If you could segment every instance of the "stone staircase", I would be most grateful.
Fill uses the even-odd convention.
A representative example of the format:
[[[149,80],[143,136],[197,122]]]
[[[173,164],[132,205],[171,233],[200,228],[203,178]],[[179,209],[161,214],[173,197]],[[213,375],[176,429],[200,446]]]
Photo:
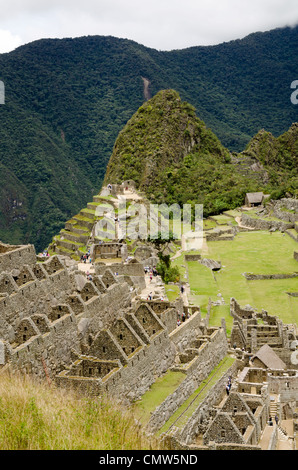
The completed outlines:
[[[274,419],[276,415],[278,416],[279,407],[278,405],[277,396],[273,396],[274,400],[272,399],[270,402],[270,411],[269,413],[273,421],[274,422],[275,422]]]
[[[276,450],[293,450],[293,442],[290,438],[287,431],[286,430],[279,422],[277,425],[277,441]],[[273,396],[274,400],[270,400],[270,415],[273,421],[273,422],[275,426],[275,415],[279,416],[279,405],[278,396]]]

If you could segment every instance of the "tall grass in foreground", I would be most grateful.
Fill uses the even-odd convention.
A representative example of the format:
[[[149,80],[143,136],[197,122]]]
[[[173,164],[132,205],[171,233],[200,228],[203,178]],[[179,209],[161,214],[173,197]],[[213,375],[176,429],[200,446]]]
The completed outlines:
[[[152,448],[140,428],[136,423],[131,411],[125,410],[110,400],[99,398],[94,399],[78,398],[74,393],[43,384],[37,383],[28,377],[16,376],[11,376],[4,374],[0,379],[0,450],[139,450]]]

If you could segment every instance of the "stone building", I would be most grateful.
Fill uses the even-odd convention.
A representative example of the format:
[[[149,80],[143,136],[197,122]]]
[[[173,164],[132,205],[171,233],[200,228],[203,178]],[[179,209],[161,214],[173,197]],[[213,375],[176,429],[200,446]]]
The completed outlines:
[[[234,298],[231,298],[230,305],[230,312],[233,318],[233,325],[230,339],[231,345],[235,348],[243,349],[253,355],[257,353],[263,345],[268,345],[285,365],[289,368],[292,364],[291,359],[292,351],[290,345],[296,338],[292,328],[288,325],[284,325],[282,321],[276,316],[270,316],[266,311],[258,312],[249,306],[241,307]]]
[[[136,295],[145,285],[143,265],[135,260],[125,263],[117,263],[107,266],[99,263],[95,265],[95,272],[90,280],[83,272],[78,270],[76,262],[69,263],[61,256],[57,255],[45,258],[37,258],[33,247],[12,247],[1,245],[0,262],[3,268],[0,274],[0,329],[1,371],[18,370],[42,379],[46,377],[62,386],[74,388],[89,395],[107,393],[129,402],[138,398],[152,385],[157,378],[179,362],[184,366],[190,359],[192,374],[198,366],[202,378],[227,352],[226,334],[215,335],[208,345],[209,355],[200,351],[199,343],[184,359],[180,351],[191,345],[206,326],[200,315],[199,309],[193,309],[192,314],[181,328],[177,329],[177,318],[182,316],[184,308],[182,302],[154,301],[143,301]],[[210,347],[215,353],[210,355]]]
[[[247,193],[245,197],[245,205],[249,207],[254,207],[259,206],[263,204],[264,196],[263,192],[257,192],[253,193]]]

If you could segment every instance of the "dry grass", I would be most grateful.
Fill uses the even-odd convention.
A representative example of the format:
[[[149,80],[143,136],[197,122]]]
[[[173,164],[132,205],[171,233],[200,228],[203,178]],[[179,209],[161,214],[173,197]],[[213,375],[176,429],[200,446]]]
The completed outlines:
[[[79,399],[74,393],[43,384],[37,383],[27,377],[3,375],[0,378],[0,450],[7,450],[145,450],[152,448],[133,416],[130,410],[125,410],[115,403],[106,399]]]

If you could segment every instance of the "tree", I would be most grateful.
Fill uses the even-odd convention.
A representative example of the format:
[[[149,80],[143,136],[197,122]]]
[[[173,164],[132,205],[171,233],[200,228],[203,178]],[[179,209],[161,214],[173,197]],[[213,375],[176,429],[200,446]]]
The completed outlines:
[[[180,278],[180,273],[178,267],[171,267],[171,261],[169,253],[164,253],[170,242],[175,239],[173,232],[170,231],[167,239],[163,238],[161,232],[158,232],[158,236],[154,239],[150,239],[148,236],[148,241],[154,245],[157,251],[158,256],[160,260],[156,268],[158,273],[166,284],[169,282],[178,282]]]

